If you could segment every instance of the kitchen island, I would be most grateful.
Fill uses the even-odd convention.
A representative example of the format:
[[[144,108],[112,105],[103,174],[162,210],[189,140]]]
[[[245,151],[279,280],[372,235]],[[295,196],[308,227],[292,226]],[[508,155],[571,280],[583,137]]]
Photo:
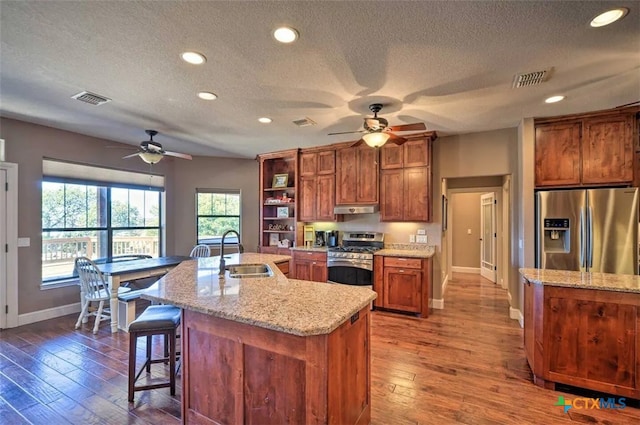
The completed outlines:
[[[226,261],[227,266],[235,264],[267,264],[274,274],[270,277],[230,278],[228,270],[223,278],[218,275],[219,257],[211,257],[185,261],[145,291],[144,298],[181,307],[183,311],[181,328],[182,342],[182,417],[184,423],[307,424],[367,424],[370,420],[370,359],[369,344],[370,328],[369,303],[377,296],[369,289],[351,286],[287,279],[276,264],[289,261],[289,256],[249,253],[231,255]]]
[[[556,383],[560,383],[640,400],[640,276],[536,269],[519,269],[524,279],[524,341],[526,356],[536,384],[546,388],[554,389]]]

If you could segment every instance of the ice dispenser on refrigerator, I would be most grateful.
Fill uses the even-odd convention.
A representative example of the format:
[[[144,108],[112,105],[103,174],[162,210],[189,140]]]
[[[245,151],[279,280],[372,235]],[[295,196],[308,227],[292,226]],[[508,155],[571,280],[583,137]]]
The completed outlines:
[[[570,253],[570,241],[571,235],[570,230],[569,219],[565,218],[545,218],[543,223],[544,229],[543,248],[544,252],[566,253]]]

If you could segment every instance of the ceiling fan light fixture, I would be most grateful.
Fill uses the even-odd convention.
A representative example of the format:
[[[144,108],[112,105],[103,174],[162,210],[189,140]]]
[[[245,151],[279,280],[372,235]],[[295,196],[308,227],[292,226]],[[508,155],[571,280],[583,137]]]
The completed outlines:
[[[299,37],[299,33],[294,28],[288,27],[281,27],[274,30],[273,35],[276,40],[282,43],[286,44],[293,43]]]
[[[374,132],[372,133],[368,133],[362,136],[362,138],[368,146],[375,148],[381,147],[386,143],[390,136],[388,133],[378,132]]]
[[[160,153],[146,152],[141,152],[139,155],[141,159],[145,162],[149,164],[155,164],[159,162],[163,157],[164,156]]]
[[[623,18],[630,10],[626,8],[617,8],[615,9],[609,10],[600,14],[591,20],[590,26],[596,28],[605,26],[617,21]]]
[[[200,65],[206,62],[206,57],[200,53],[192,51],[188,51],[181,53],[181,57],[185,62],[196,65]]]

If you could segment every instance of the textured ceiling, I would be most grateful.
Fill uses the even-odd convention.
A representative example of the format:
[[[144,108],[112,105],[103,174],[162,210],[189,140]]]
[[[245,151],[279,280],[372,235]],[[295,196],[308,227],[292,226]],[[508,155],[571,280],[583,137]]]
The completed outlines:
[[[392,125],[423,122],[442,136],[517,126],[522,117],[549,116],[609,108],[640,100],[640,2],[636,1],[470,1],[295,1],[5,1],[0,2],[0,113],[4,116],[134,145],[145,139],[144,129],[152,128],[161,132],[156,138],[166,149],[200,155],[252,157],[259,153],[297,147],[308,147],[356,139],[360,136],[330,136],[326,133],[360,129],[370,103],[380,102],[386,105],[380,114]],[[612,6],[626,6],[631,12],[620,22],[596,30],[587,24],[594,16]],[[514,74],[552,68],[551,79],[537,86],[512,89]],[[270,32],[283,23],[298,29],[301,38],[291,46],[275,43]],[[84,89],[113,99],[103,106],[93,106],[69,98]],[[203,67],[182,63],[178,54],[189,49],[201,52],[209,59]],[[218,101],[202,101],[194,95],[203,89],[218,94]],[[552,106],[543,103],[544,97],[563,93],[568,99]],[[298,127],[291,122],[308,116],[316,126]],[[273,124],[259,124],[257,117],[271,116]]]

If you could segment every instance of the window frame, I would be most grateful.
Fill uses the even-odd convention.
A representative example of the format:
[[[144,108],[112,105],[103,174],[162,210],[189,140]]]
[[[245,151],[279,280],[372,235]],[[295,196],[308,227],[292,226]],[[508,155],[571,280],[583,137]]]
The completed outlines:
[[[195,205],[195,244],[204,244],[213,247],[220,247],[222,235],[216,236],[206,239],[201,239],[199,234],[200,222],[200,218],[207,218],[211,219],[220,218],[238,218],[238,228],[232,230],[236,230],[240,236],[240,240],[236,240],[235,234],[232,238],[228,239],[230,243],[239,243],[242,239],[242,193],[240,189],[216,188],[196,188]],[[216,214],[199,214],[199,194],[228,195],[238,195],[238,214],[234,215],[226,214],[222,215]],[[227,241],[225,240],[225,246]]]
[[[106,209],[105,214],[105,226],[68,227],[44,227],[41,220],[41,230],[43,236],[41,244],[41,252],[45,241],[44,234],[51,232],[58,232],[62,233],[73,232],[106,232],[106,258],[113,257],[113,248],[114,232],[125,230],[153,230],[158,232],[158,256],[164,255],[164,230],[165,226],[164,220],[165,197],[163,196],[164,188],[114,182],[97,181],[67,177],[62,177],[43,175],[40,191],[44,193],[43,183],[53,183],[77,185],[88,187],[95,187],[99,190],[105,190]],[[112,226],[112,189],[140,190],[146,192],[157,192],[158,202],[158,226]],[[78,277],[74,274],[50,278],[41,277],[41,289],[50,289],[65,286],[65,283],[74,282]],[[42,220],[42,207],[43,197],[41,197],[41,218]],[[130,209],[130,201],[129,197],[127,204]],[[39,268],[43,268],[42,260]]]

